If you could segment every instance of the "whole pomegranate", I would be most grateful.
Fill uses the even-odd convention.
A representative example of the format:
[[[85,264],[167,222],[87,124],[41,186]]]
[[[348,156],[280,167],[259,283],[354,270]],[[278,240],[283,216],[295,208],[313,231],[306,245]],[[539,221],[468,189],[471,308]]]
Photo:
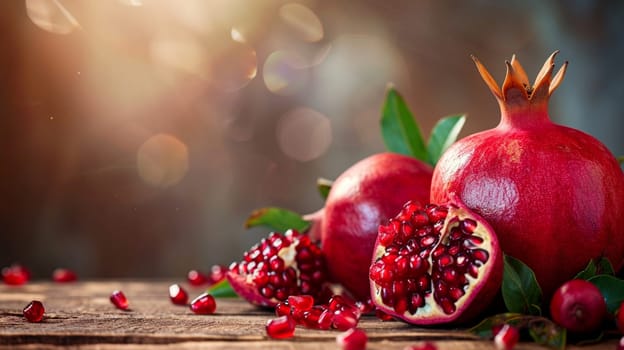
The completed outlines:
[[[551,301],[550,310],[552,319],[558,324],[573,332],[585,333],[595,331],[599,329],[607,314],[607,308],[605,300],[599,289],[593,284],[585,280],[575,279],[565,283],[557,289]]]
[[[453,192],[470,208],[486,219],[496,231],[504,252],[521,260],[533,269],[546,297],[550,296],[558,286],[570,279],[593,258],[604,255],[617,267],[622,264],[624,253],[624,175],[615,158],[604,145],[594,138],[580,131],[552,123],[548,113],[548,99],[564,78],[567,61],[553,78],[555,52],[549,57],[533,85],[529,85],[526,73],[514,56],[507,64],[507,72],[502,88],[498,87],[490,74],[477,59],[473,58],[482,77],[498,101],[501,111],[501,123],[493,129],[474,134],[456,142],[443,155],[434,169],[431,191],[431,202],[444,203]]]
[[[413,324],[426,325],[466,322],[476,316],[488,306],[500,289],[503,271],[502,253],[496,235],[488,223],[457,201],[443,205],[428,204],[424,206],[408,201],[399,213],[385,224],[380,226],[370,270],[370,283],[372,299],[379,310]]]
[[[430,166],[414,158],[394,153],[380,153],[368,157],[354,164],[344,172],[334,181],[323,209],[308,218],[313,221],[312,236],[320,236],[322,250],[325,255],[328,269],[331,279],[343,285],[356,299],[363,300],[370,298],[369,289],[368,271],[377,233],[378,226],[396,214],[407,200],[415,200],[424,203],[428,202],[432,171]]]

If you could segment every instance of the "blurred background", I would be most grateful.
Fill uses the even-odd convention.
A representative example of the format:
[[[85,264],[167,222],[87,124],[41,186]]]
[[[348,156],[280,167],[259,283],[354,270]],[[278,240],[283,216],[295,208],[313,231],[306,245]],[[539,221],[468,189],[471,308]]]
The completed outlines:
[[[0,267],[18,261],[31,269],[36,278],[48,278],[55,267],[73,268],[81,277],[131,277],[184,276],[191,267],[206,270],[213,264],[228,264],[267,232],[261,229],[245,230],[242,224],[252,209],[272,205],[308,214],[324,205],[315,185],[317,177],[334,178],[353,163],[384,148],[379,129],[380,110],[387,82],[392,82],[405,97],[426,135],[439,117],[467,112],[469,116],[461,136],[496,126],[499,116],[497,104],[477,73],[469,55],[476,54],[500,83],[505,73],[504,61],[516,53],[532,80],[551,51],[561,50],[556,66],[571,61],[566,78],[551,100],[551,117],[558,122],[580,129],[602,140],[616,156],[624,154],[623,76],[624,48],[624,1],[543,1],[427,0],[365,1],[199,0],[172,1],[142,0],[15,0],[0,2]]]

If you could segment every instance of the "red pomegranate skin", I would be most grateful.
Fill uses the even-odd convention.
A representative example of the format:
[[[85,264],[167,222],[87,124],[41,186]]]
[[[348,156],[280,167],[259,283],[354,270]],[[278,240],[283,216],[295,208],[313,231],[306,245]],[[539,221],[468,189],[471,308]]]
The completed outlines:
[[[434,171],[431,192],[431,201],[438,203],[448,201],[450,193],[456,193],[465,205],[485,218],[496,231],[502,248],[505,253],[521,260],[533,269],[546,297],[584,268],[590,259],[605,255],[616,268],[622,265],[624,253],[624,175],[616,159],[604,145],[593,137],[578,130],[551,122],[547,108],[548,96],[527,101],[517,96],[512,86],[506,90],[504,84],[502,93],[507,94],[505,102],[499,98],[501,109],[501,122],[497,127],[467,137],[453,144],[439,160]]]
[[[330,276],[333,280],[342,284],[356,299],[365,300],[370,298],[370,291],[368,273],[379,226],[397,213],[406,201],[413,200],[423,203],[428,203],[432,172],[432,167],[412,157],[393,153],[379,153],[359,161],[349,168],[334,181],[323,210],[319,212],[322,216],[320,223],[321,233],[321,246],[326,258]]]

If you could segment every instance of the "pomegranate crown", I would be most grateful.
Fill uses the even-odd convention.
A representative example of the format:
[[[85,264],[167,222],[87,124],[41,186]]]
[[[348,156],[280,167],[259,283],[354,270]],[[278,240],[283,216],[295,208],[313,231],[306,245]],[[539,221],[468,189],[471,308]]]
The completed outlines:
[[[529,103],[533,104],[547,101],[554,91],[560,84],[563,80],[568,63],[566,60],[554,77],[552,75],[555,66],[554,62],[555,58],[559,51],[557,50],[551,54],[544,64],[537,76],[533,85],[530,85],[526,72],[514,54],[511,61],[505,61],[507,69],[504,81],[500,88],[486,68],[475,56],[471,55],[482,78],[500,103],[508,105],[513,104],[524,104]]]

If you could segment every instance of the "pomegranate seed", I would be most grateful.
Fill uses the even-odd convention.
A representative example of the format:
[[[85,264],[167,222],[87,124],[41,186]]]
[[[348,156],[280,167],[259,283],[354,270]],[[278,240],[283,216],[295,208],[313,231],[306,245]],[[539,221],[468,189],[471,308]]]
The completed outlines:
[[[511,325],[505,324],[497,333],[494,338],[494,342],[497,349],[502,350],[510,350],[514,348],[517,343],[519,339],[519,332],[517,328]]]
[[[192,301],[190,305],[190,309],[196,314],[201,314],[205,315],[214,313],[216,309],[216,303],[215,298],[211,295],[207,293],[203,293],[197,297]]]
[[[110,296],[110,300],[118,309],[123,310],[127,310],[129,306],[129,303],[126,297],[123,292],[119,290],[114,290]]]
[[[285,315],[277,318],[268,320],[266,327],[266,332],[268,336],[274,339],[285,339],[293,337],[295,332],[296,324],[294,320],[289,316]]]
[[[298,310],[303,311],[311,309],[314,304],[314,299],[312,296],[308,295],[304,295],[292,296],[292,295],[287,297],[287,301],[289,305],[291,305],[294,309]]]
[[[376,310],[376,312],[375,313],[377,318],[385,322],[394,320],[394,317],[380,310]]]
[[[319,315],[318,320],[317,328],[321,330],[329,330],[331,327],[333,323],[334,314],[331,310],[327,309],[326,309]]]
[[[288,302],[280,302],[276,305],[275,310],[276,316],[278,316],[291,315],[292,309]]]
[[[188,300],[188,294],[180,285],[176,284],[173,284],[169,286],[169,297],[173,304],[180,305],[186,305],[186,304]]]
[[[624,350],[624,337],[622,337],[619,342],[617,346],[617,350]]]
[[[58,268],[53,271],[52,277],[53,281],[58,283],[73,282],[77,280],[77,275],[71,270],[64,268]]]
[[[211,269],[210,274],[208,279],[210,284],[215,284],[219,282],[225,278],[225,275],[228,269],[225,266],[216,264],[211,267]]]
[[[23,310],[23,314],[26,319],[30,322],[41,322],[44,316],[45,310],[43,304],[39,301],[33,299]]]
[[[30,272],[24,266],[17,264],[13,264],[12,266],[6,267],[2,269],[2,275],[4,282],[9,285],[20,285],[24,284],[28,282],[30,278]]]
[[[429,342],[425,342],[425,343],[418,345],[411,345],[404,348],[404,350],[437,350],[437,346],[433,343]]]
[[[336,342],[340,345],[342,350],[364,350],[366,347],[367,339],[367,335],[362,329],[352,328],[343,333],[339,334],[336,338]]]
[[[343,331],[356,327],[359,321],[359,320],[356,314],[350,310],[346,309],[342,309],[334,312],[333,325],[336,329]]]
[[[200,286],[208,283],[208,277],[206,276],[202,273],[196,270],[190,270],[187,275],[188,282],[192,285],[195,286]]]

